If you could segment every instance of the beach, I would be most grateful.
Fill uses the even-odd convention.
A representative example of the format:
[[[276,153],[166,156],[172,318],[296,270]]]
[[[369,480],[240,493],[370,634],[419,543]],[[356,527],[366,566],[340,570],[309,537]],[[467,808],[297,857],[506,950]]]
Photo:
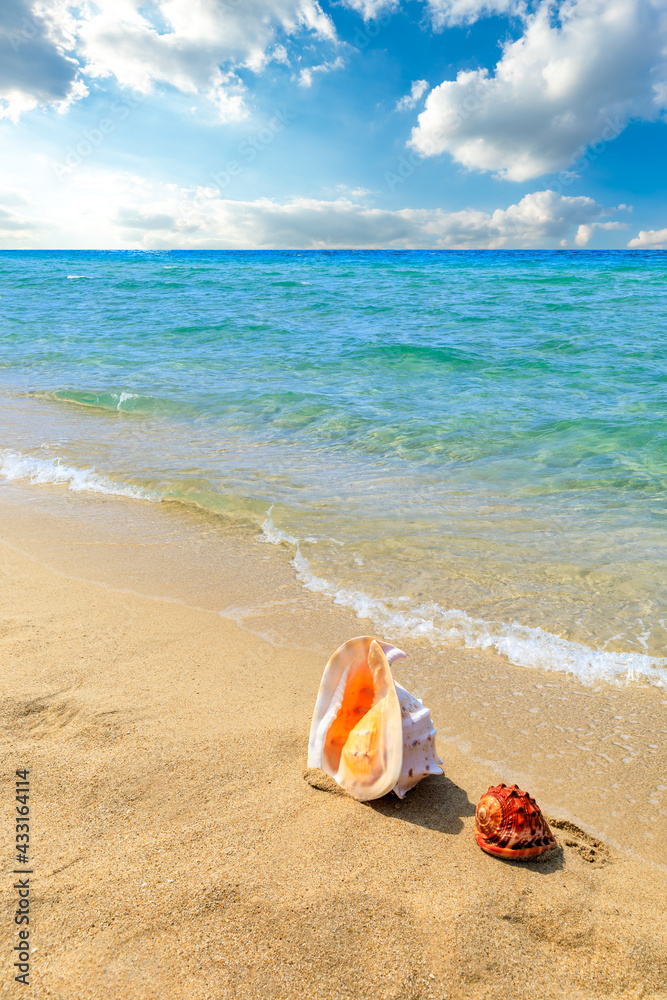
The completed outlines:
[[[0,849],[2,1000],[667,1000],[667,201],[667,0],[150,0],[8,0],[0,6]]]
[[[649,723],[664,713],[664,692],[648,686],[612,687],[596,702],[577,680],[556,674],[561,700],[538,714],[529,712],[546,675],[464,648],[447,652],[448,681],[422,692],[434,718],[445,775],[427,778],[400,802],[393,795],[367,805],[349,799],[318,772],[305,774],[308,730],[322,668],[340,641],[375,630],[324,596],[302,592],[286,553],[233,531],[216,534],[207,518],[164,507],[146,509],[125,498],[75,496],[59,487],[2,485],[2,597],[3,827],[10,830],[14,768],[30,768],[33,826],[31,995],[62,1000],[118,996],[125,998],[368,998],[623,997],[659,998],[667,994],[667,924],[664,798],[656,805],[655,787],[664,781],[664,740],[649,735]],[[525,777],[552,825],[559,846],[535,861],[506,863],[481,853],[472,836],[476,802],[490,784]],[[593,788],[582,729],[591,724],[593,702],[641,724],[633,730],[638,759],[614,797],[613,788],[630,766],[618,758],[598,784],[611,792],[604,799],[576,791],[576,775]],[[426,649],[402,643],[411,658],[396,678],[403,683],[429,675]],[[492,689],[509,688],[528,706],[517,719]],[[12,951],[12,895],[4,904],[3,951]],[[492,690],[484,710],[475,703],[481,666]],[[215,592],[201,587],[202,564],[217,566]],[[24,996],[24,987],[4,980],[3,995]],[[491,738],[502,743],[501,752],[489,756]]]
[[[658,998],[667,996],[667,689],[664,500],[664,297],[661,259],[640,253],[463,252],[73,252],[0,254],[3,353],[0,363],[0,473],[2,796],[5,955],[19,954],[18,978],[4,977],[1,995],[67,1000],[121,996],[124,1000],[454,998]],[[388,640],[408,655],[393,666],[395,680],[429,707],[444,768],[405,795],[362,804],[306,762],[309,730],[324,664],[344,641],[365,634]],[[505,862],[480,851],[473,834],[476,805],[490,785],[516,783],[537,799],[558,844],[532,862]],[[10,853],[24,833],[27,808],[31,851]],[[641,295],[643,327],[632,317]]]

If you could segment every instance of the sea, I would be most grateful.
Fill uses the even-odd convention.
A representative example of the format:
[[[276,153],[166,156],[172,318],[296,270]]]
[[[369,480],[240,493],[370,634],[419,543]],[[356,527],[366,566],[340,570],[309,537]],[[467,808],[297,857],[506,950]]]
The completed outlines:
[[[0,252],[0,481],[131,498],[137,505],[176,503],[288,550],[300,585],[352,611],[398,641],[412,636],[442,649],[455,646],[492,650],[520,665],[543,671],[567,671],[585,684],[667,684],[667,253],[659,251],[22,251]]]

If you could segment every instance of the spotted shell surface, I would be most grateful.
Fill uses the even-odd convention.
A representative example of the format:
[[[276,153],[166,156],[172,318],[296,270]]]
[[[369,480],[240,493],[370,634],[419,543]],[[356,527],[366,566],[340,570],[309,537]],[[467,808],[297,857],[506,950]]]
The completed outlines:
[[[426,776],[443,773],[441,766],[443,762],[437,754],[435,743],[436,732],[429,711],[420,699],[395,682],[401,711],[403,736],[403,755],[401,772],[393,791],[401,799]]]
[[[489,788],[478,804],[476,812],[475,835],[478,845],[487,853],[505,858],[524,859],[535,857],[555,846],[556,841],[536,802],[527,792],[520,790],[517,785],[507,786],[502,783],[497,786]]]

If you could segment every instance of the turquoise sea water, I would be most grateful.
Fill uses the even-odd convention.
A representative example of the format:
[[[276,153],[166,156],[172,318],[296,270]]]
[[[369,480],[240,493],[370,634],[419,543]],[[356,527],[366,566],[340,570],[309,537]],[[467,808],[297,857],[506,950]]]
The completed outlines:
[[[0,252],[0,473],[7,478],[134,496],[139,503],[172,500],[203,507],[291,549],[302,585],[326,593],[397,637],[404,634],[498,650],[516,662],[544,669],[566,669],[589,681],[637,678],[660,684],[667,680],[667,379],[667,252],[391,251],[349,252],[27,252]]]

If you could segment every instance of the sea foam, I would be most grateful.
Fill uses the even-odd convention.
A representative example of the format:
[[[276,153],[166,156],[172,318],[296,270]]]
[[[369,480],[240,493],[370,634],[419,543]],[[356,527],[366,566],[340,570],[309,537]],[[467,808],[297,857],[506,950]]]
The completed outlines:
[[[154,501],[159,500],[157,496],[146,490],[127,484],[115,482],[107,477],[96,473],[94,468],[84,469],[64,465],[57,459],[45,459],[8,450],[0,450],[0,473],[6,480],[28,480],[33,485],[49,484],[64,485],[74,492],[91,492]]]
[[[293,550],[292,562],[297,579],[307,589],[331,598],[335,604],[352,609],[360,619],[370,619],[379,627],[398,636],[426,640],[437,646],[453,644],[495,652],[505,656],[513,664],[537,669],[567,671],[584,684],[640,682],[667,688],[667,657],[653,657],[642,653],[599,650],[561,637],[538,627],[476,618],[459,609],[448,609],[433,601],[415,603],[408,597],[373,597],[361,591],[339,585],[315,574],[301,550],[298,538],[274,525],[270,509],[261,527],[264,540],[272,545],[285,545]],[[81,469],[63,464],[59,459],[43,458],[9,450],[0,450],[0,473],[6,480],[28,480],[32,485],[51,484],[64,486],[75,492],[99,493],[157,502],[161,499],[160,495],[130,484],[115,481],[96,472],[94,468]]]
[[[667,687],[667,657],[653,657],[642,653],[599,650],[555,635],[541,628],[471,617],[463,610],[446,608],[436,602],[413,603],[409,597],[375,598],[361,591],[339,586],[313,573],[309,561],[302,553],[297,538],[275,526],[270,511],[262,527],[264,540],[275,545],[286,544],[294,548],[292,562],[298,580],[308,589],[331,598],[335,604],[349,608],[361,619],[370,619],[380,627],[403,637],[428,640],[435,645],[461,644],[465,647],[496,651],[515,665],[552,671],[564,671],[573,675],[581,682],[590,686],[603,681],[616,684],[636,682]]]

